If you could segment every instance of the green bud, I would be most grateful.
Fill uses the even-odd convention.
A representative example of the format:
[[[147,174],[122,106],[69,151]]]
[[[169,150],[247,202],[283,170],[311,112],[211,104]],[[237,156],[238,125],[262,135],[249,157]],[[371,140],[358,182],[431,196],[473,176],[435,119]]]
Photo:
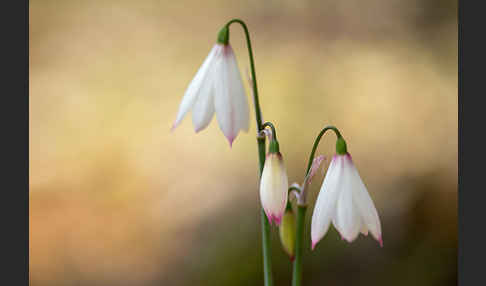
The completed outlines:
[[[277,140],[271,140],[269,144],[269,153],[279,153],[279,144]]]
[[[219,31],[217,41],[220,44],[227,45],[229,42],[229,30],[228,26],[225,26]]]
[[[294,259],[295,251],[295,238],[296,230],[295,221],[295,217],[293,213],[292,208],[287,208],[282,218],[281,223],[279,227],[279,234],[281,243],[283,248],[292,261]]]
[[[337,140],[336,145],[336,153],[339,155],[343,155],[347,154],[347,148],[345,140],[341,137],[340,136]]]

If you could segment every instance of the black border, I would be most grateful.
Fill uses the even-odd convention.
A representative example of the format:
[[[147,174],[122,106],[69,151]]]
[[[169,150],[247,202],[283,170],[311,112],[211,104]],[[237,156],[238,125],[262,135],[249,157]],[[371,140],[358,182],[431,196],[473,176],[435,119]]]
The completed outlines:
[[[3,71],[1,79],[2,87],[1,91],[2,105],[1,119],[2,125],[2,150],[3,156],[1,161],[3,166],[2,179],[1,215],[2,221],[1,245],[2,249],[2,265],[1,269],[2,277],[2,285],[29,285],[29,134],[29,45],[29,10],[28,1],[17,0],[19,1],[2,1],[1,8],[2,14],[0,18],[2,61],[1,67]]]
[[[29,150],[29,1],[4,1],[2,7],[2,53],[2,67],[4,75],[2,79],[3,103],[2,121],[3,129],[3,176],[2,219],[3,223],[2,242],[3,253],[2,282],[6,285],[29,285]],[[483,10],[478,7],[465,8],[465,1],[458,1],[458,184],[458,214],[459,218],[458,231],[459,242],[458,249],[458,285],[480,285],[484,283],[483,267],[485,254],[486,235],[482,234],[486,215],[484,184],[479,180],[485,176],[485,171],[481,163],[484,156],[482,152],[486,145],[483,140],[485,117],[481,100],[484,96],[484,66],[486,68],[484,36]],[[464,65],[468,69],[467,92],[464,80]],[[465,26],[466,12],[468,21],[469,37],[465,37]],[[476,135],[474,139],[465,140],[466,133]],[[468,5],[481,2],[469,1]],[[470,166],[465,167],[466,157]],[[465,44],[465,39],[469,39],[469,45]],[[466,132],[466,121],[470,129]],[[473,103],[474,98],[479,102]],[[468,104],[467,114],[465,107]]]
[[[485,24],[484,9],[478,5],[481,1],[458,1],[458,8],[458,148],[458,236],[459,240],[458,251],[458,285],[484,285],[484,269],[486,250],[485,220],[486,216],[486,194],[485,185],[482,180],[486,175],[484,165],[484,151],[486,144],[484,137],[486,120],[483,99],[485,95],[485,75],[486,59],[485,55],[486,45],[484,28]],[[463,74],[466,69],[467,77]],[[478,7],[472,7],[474,3]]]

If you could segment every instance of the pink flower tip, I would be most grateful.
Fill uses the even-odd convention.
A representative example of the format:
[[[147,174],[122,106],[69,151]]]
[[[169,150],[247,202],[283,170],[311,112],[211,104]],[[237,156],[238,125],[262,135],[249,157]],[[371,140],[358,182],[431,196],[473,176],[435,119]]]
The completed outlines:
[[[282,215],[278,217],[276,216],[273,217],[273,220],[278,227],[281,223],[282,217],[283,217]]]
[[[275,225],[280,225],[283,215],[278,216],[271,214],[266,211],[265,212],[270,225],[274,224]]]
[[[235,138],[236,137],[227,137],[230,147],[231,148],[232,148],[232,144]]]
[[[313,241],[312,240],[311,246],[311,250],[314,250],[315,246],[316,246],[317,242]]]
[[[383,247],[383,241],[381,235],[378,240],[378,241],[380,245],[380,247]]]
[[[177,126],[176,122],[174,122],[170,130],[170,132],[173,132]]]

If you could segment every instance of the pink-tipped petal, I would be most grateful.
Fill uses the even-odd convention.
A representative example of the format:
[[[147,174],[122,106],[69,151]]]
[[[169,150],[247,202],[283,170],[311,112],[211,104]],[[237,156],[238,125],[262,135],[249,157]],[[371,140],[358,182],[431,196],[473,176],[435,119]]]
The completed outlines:
[[[271,225],[274,223],[274,215],[270,212],[268,210],[264,209],[264,211],[268,220],[270,226]]]
[[[339,196],[337,200],[335,216],[333,220],[333,223],[335,227],[346,241],[351,242],[355,240],[358,236],[360,232],[361,228],[361,219],[358,211],[355,207],[353,201],[353,197],[352,186],[350,181],[346,179],[350,170],[346,169],[346,164],[344,164],[343,173],[338,182],[336,186]]]
[[[170,129],[170,132],[173,132],[177,126],[176,122],[175,121]]]
[[[275,225],[279,226],[281,223],[282,219],[282,215],[279,216],[275,215],[274,215],[273,219],[275,223]]]
[[[187,88],[180,104],[176,119],[173,128],[179,124],[185,116],[189,110],[191,110],[197,102],[204,103],[208,100],[210,100],[213,83],[213,68],[216,62],[216,57],[219,49],[219,45],[215,45],[199,69]],[[205,111],[204,108],[208,109],[205,104],[203,104],[203,113],[199,114],[200,119],[196,120],[201,126],[205,123],[204,121],[208,114],[208,110]]]
[[[221,50],[215,65],[214,94],[216,117],[220,128],[227,138],[235,138],[240,130],[247,131],[249,127],[249,109],[246,94],[241,79],[234,54],[230,45],[224,45]]]
[[[311,244],[311,250],[314,250],[315,247],[318,242],[312,241]]]
[[[349,179],[352,183],[353,189],[353,199],[356,210],[359,212],[363,225],[365,225],[368,231],[376,240],[380,240],[381,234],[381,223],[377,211],[371,198],[364,184],[359,175],[357,170],[352,161],[348,160],[347,162],[350,166],[352,171],[350,174]]]
[[[232,145],[234,141],[235,137],[227,137],[230,147],[231,149],[232,147]]]
[[[339,195],[337,191],[336,185],[342,172],[342,160],[335,156],[330,164],[322,185],[316,202],[315,204],[311,222],[311,238],[314,243],[316,243],[322,239],[327,232],[331,223],[331,221],[335,215],[336,206]]]

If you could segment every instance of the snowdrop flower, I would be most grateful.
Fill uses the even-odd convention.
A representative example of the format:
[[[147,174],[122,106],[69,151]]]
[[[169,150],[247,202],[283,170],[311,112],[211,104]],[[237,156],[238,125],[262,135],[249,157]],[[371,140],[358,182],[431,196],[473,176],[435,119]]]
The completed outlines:
[[[361,179],[349,153],[347,153],[345,140],[340,137],[336,145],[337,154],[333,158],[330,164],[317,199],[312,217],[311,229],[312,249],[321,240],[328,230],[331,222],[339,232],[342,238],[350,242],[356,239],[360,232],[366,236],[369,231],[382,247],[382,237],[380,220],[377,211],[369,194],[364,184]]]
[[[173,130],[181,121],[190,109],[192,112],[192,121],[196,132],[203,130],[208,126],[215,112],[220,128],[228,140],[231,146],[233,141],[241,130],[248,131],[249,125],[249,109],[248,104],[237,63],[233,50],[228,41],[229,36],[227,26],[219,34],[218,41],[214,46],[191,82],[188,87],[181,102],[177,116],[172,128]]]
[[[260,182],[260,199],[262,207],[264,210],[270,223],[275,222],[275,224],[280,225],[288,200],[288,178],[282,156],[279,151],[278,142],[275,140],[271,140],[269,148],[269,153],[267,154]]]

